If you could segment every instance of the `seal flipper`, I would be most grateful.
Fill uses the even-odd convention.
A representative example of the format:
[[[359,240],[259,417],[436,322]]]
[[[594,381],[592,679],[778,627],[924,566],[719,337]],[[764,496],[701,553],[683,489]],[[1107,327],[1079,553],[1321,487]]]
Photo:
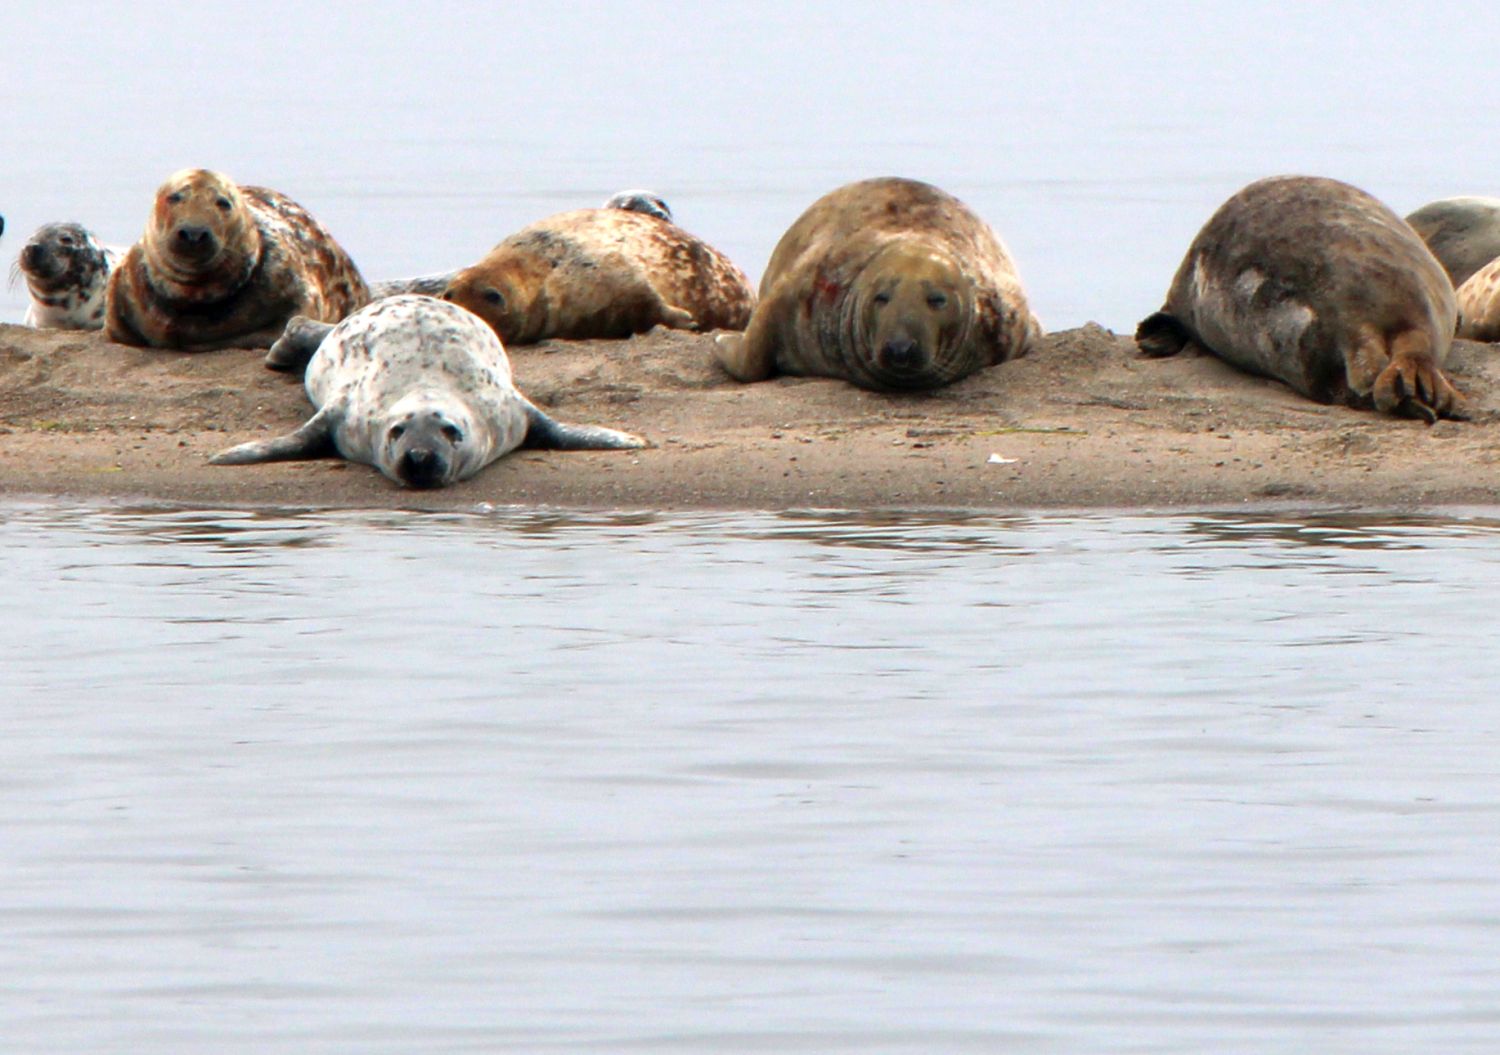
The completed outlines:
[[[286,325],[281,335],[271,346],[263,362],[268,369],[286,372],[303,372],[322,342],[334,328],[333,324],[316,321],[303,316],[294,316]]]
[[[1138,325],[1134,338],[1139,349],[1143,354],[1153,357],[1165,357],[1177,355],[1195,340],[1194,334],[1177,318],[1162,310],[1149,316]]]
[[[646,441],[631,434],[599,426],[565,424],[552,419],[528,400],[523,400],[528,426],[521,446],[536,449],[572,450],[640,449],[646,446]]]
[[[338,454],[334,441],[334,430],[337,414],[329,407],[325,407],[294,432],[269,440],[244,443],[220,452],[209,459],[211,465],[237,465],[276,461],[299,460],[333,456]]]

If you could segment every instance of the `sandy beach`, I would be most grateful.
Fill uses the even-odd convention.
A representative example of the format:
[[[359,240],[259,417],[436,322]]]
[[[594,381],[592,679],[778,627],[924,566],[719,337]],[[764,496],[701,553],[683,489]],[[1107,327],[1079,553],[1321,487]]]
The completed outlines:
[[[1205,355],[1153,361],[1139,356],[1128,337],[1090,325],[1052,334],[1027,358],[1000,365],[934,395],[900,396],[870,393],[837,381],[783,378],[750,386],[731,382],[710,360],[708,336],[660,330],[625,341],[553,342],[512,350],[519,388],[558,419],[610,425],[643,434],[653,446],[639,452],[517,452],[456,487],[434,492],[403,491],[371,468],[333,460],[240,467],[209,466],[208,456],[236,442],[291,430],[311,413],[299,381],[264,369],[258,350],[181,354],[122,347],[93,334],[0,327],[0,490],[7,494],[126,499],[213,506],[468,509],[482,503],[598,508],[704,509],[1161,508],[1227,509],[1251,506],[1340,506],[1399,509],[1494,503],[1500,481],[1496,426],[1500,378],[1491,346],[1457,342],[1449,371],[1471,402],[1475,420],[1434,425],[1310,402],[1277,383],[1241,374]]]

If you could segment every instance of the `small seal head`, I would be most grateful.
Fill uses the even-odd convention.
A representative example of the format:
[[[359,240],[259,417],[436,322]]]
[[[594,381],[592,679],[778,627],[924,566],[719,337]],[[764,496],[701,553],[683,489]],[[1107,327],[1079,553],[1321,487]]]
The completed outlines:
[[[674,222],[673,215],[669,206],[661,196],[646,190],[636,189],[620,191],[607,200],[603,207],[641,213],[652,216],[667,222]]]
[[[16,268],[24,278],[32,300],[26,315],[26,324],[40,328],[99,329],[103,324],[105,294],[110,274],[119,258],[117,250],[99,244],[90,231],[76,223],[52,223],[39,228],[30,238],[20,254]]]

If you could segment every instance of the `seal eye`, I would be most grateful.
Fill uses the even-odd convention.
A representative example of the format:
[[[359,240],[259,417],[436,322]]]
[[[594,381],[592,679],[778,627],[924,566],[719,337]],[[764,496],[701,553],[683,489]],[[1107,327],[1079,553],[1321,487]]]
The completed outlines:
[[[216,199],[215,205],[219,210],[227,212],[231,210],[232,204],[228,198],[221,196]]]
[[[398,424],[394,426],[389,430],[388,437],[390,441],[397,441],[403,436],[406,430],[406,426]]]
[[[504,298],[498,290],[490,288],[484,291],[482,295],[483,299],[488,303],[497,307],[504,306]]]
[[[877,294],[873,298],[873,302],[878,306],[882,307],[888,304],[892,298],[890,292],[882,292]]]
[[[442,435],[455,444],[460,443],[463,437],[462,431],[456,426],[452,424],[444,424],[441,428]]]
[[[59,242],[61,245],[70,247],[74,245],[74,240],[72,236],[68,235],[63,235],[59,237]]]
[[[181,204],[184,200],[184,194],[180,191],[169,194],[166,199],[167,203],[174,205]]]
[[[934,309],[942,309],[947,303],[948,299],[944,293],[934,291],[928,294],[926,299],[929,306]]]

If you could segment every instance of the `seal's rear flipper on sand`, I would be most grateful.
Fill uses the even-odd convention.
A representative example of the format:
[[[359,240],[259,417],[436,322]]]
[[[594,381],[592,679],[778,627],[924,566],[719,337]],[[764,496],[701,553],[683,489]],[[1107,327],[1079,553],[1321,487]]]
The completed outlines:
[[[287,324],[281,335],[271,346],[264,360],[265,366],[269,369],[286,372],[303,372],[324,339],[334,328],[333,324],[316,321],[303,316],[294,316]]]
[[[535,449],[578,450],[640,449],[647,446],[645,441],[631,434],[599,426],[565,424],[551,418],[528,401],[525,401],[525,410],[528,421],[528,430],[521,446]]]
[[[324,408],[294,432],[271,440],[245,443],[220,452],[209,459],[211,465],[239,465],[275,461],[301,460],[337,456],[338,452],[334,444],[333,433],[337,415],[331,408]]]
[[[1177,318],[1165,312],[1156,312],[1145,319],[1138,325],[1134,339],[1140,351],[1148,357],[1167,357],[1179,354],[1193,341],[1193,335]]]

